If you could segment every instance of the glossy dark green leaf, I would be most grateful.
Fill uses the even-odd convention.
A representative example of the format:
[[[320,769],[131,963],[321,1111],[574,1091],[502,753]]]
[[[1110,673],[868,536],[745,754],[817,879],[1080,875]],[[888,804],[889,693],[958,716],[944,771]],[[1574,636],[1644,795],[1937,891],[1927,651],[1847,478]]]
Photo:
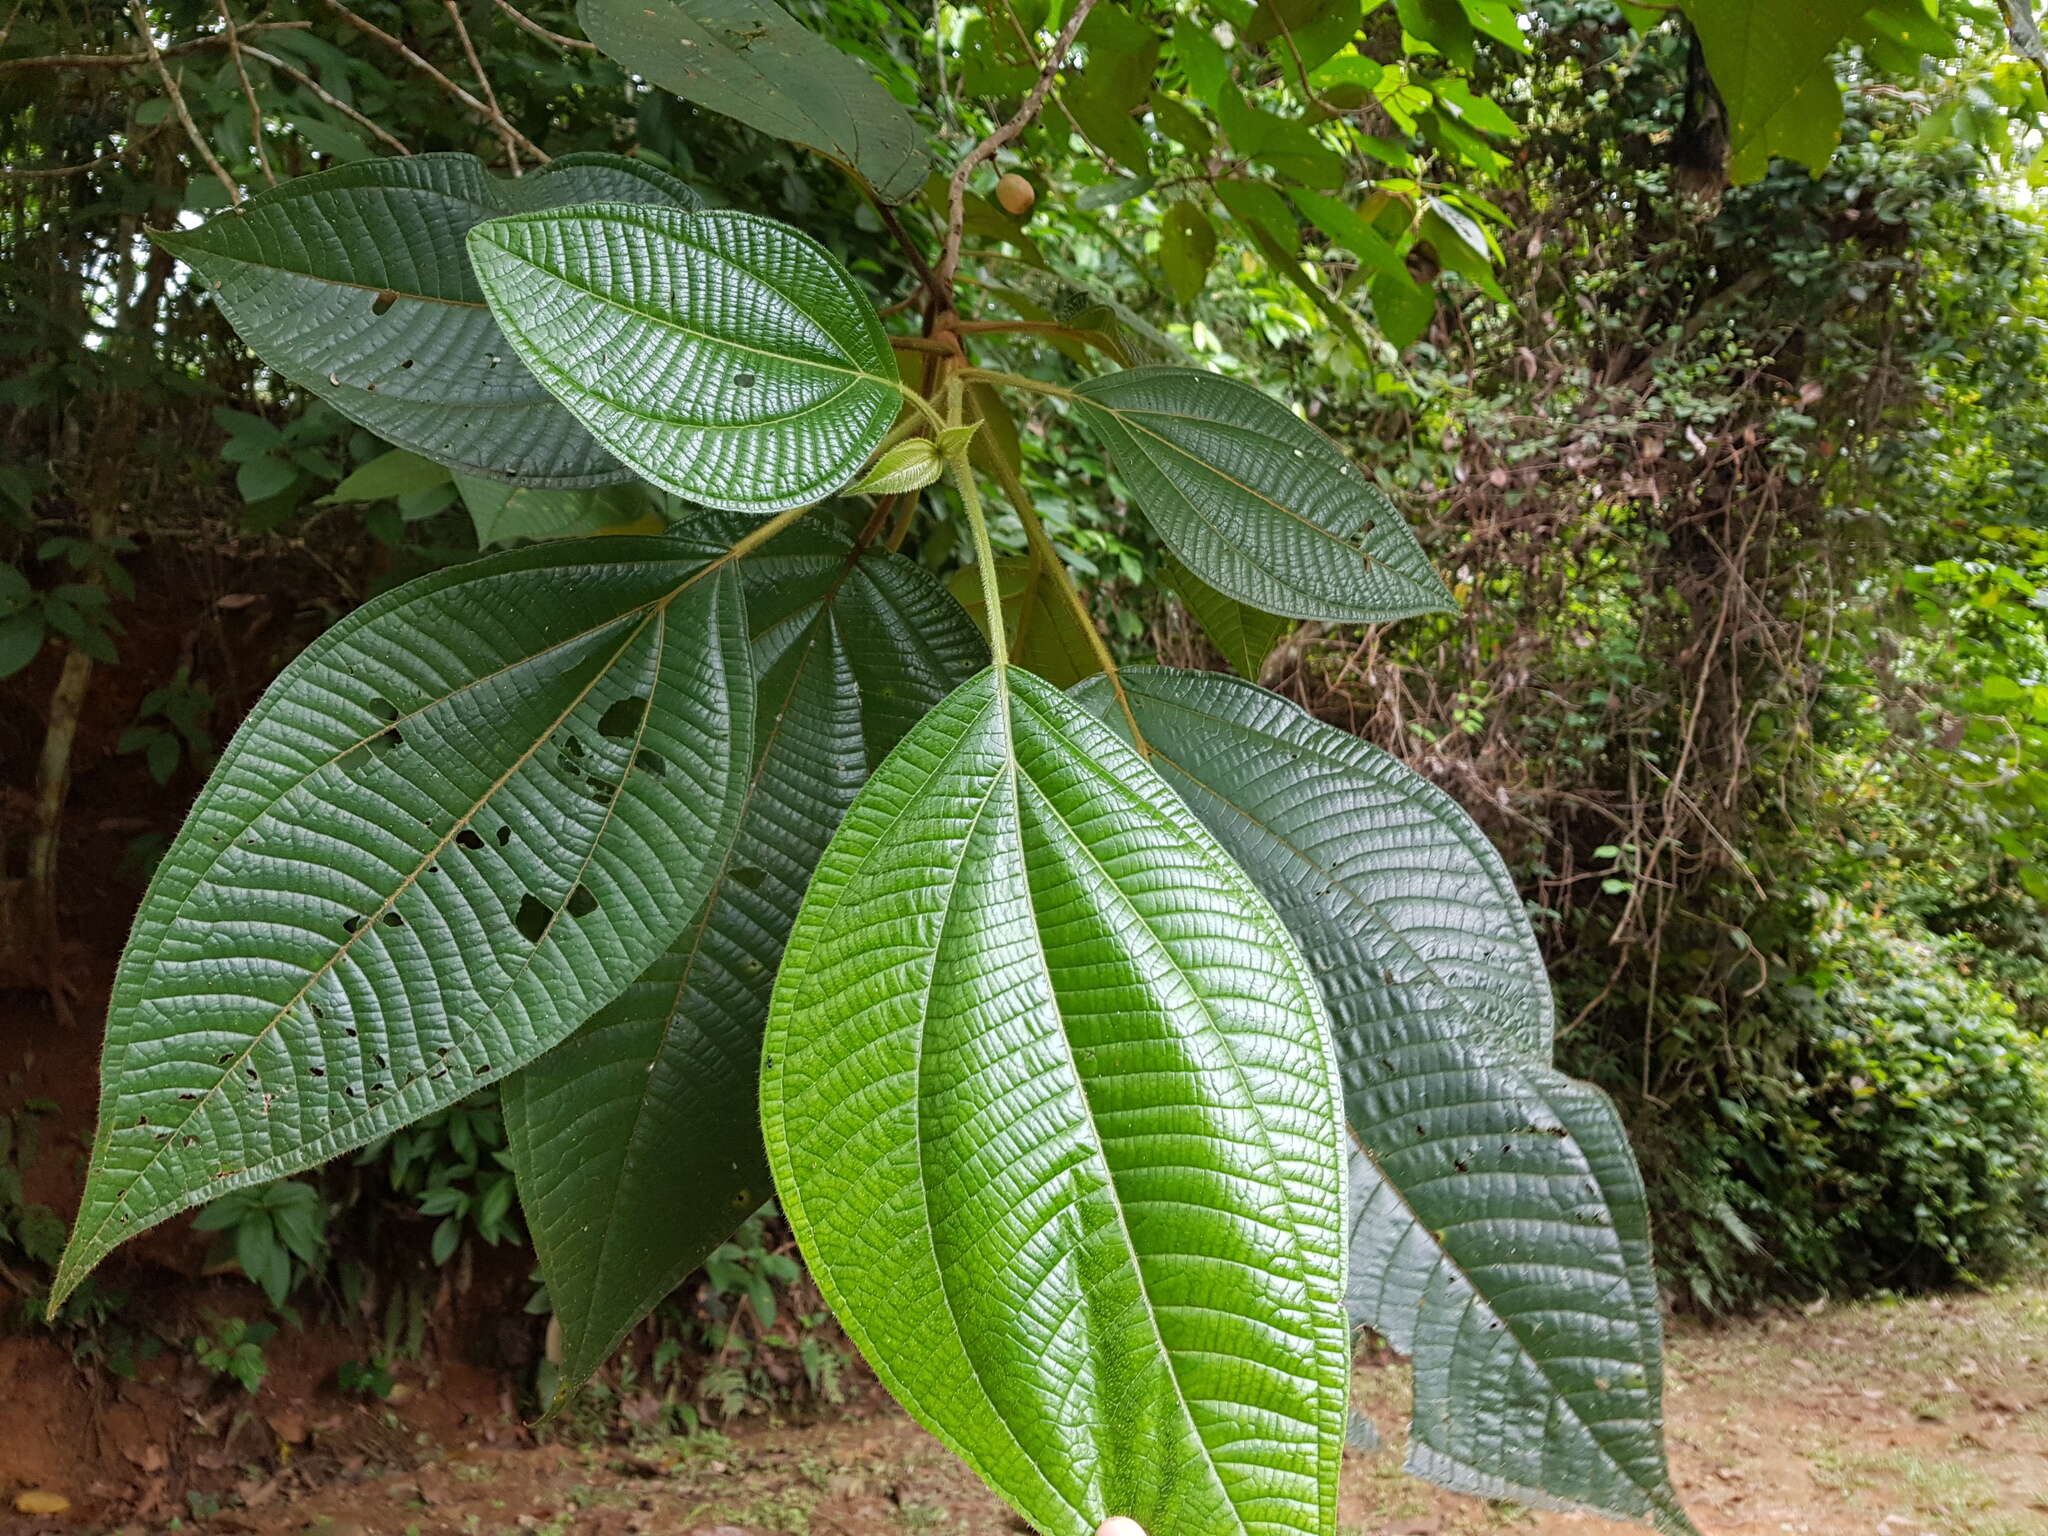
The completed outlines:
[[[100,1117],[82,1209],[55,1288],[61,1296],[112,1246],[180,1209],[324,1160],[457,1100],[535,1057],[616,995],[667,945],[701,903],[737,826],[752,748],[754,688],[739,580],[729,567],[706,574],[707,549],[675,539],[606,539],[517,550],[425,577],[372,602],[326,632],[282,673],[235,737],[153,879],[119,968],[110,1008]]]
[[[915,195],[928,170],[924,131],[859,61],[795,21],[771,0],[580,0],[576,14],[588,38],[628,70],[677,96],[773,136],[809,147],[857,173],[887,202],[900,203]]]
[[[1241,677],[1257,682],[1274,645],[1296,627],[1292,620],[1259,611],[1215,590],[1169,557],[1163,574],[1208,638]]]
[[[997,557],[997,577],[1010,660],[1034,672],[1061,688],[1101,670],[1091,640],[1079,617],[1034,555]],[[982,632],[987,633],[986,606],[979,572],[970,567],[956,572],[949,582],[951,592]]]
[[[770,512],[817,501],[851,480],[885,436],[903,404],[897,366],[874,309],[842,266],[818,244],[788,225],[752,214],[596,205],[498,220],[476,227],[469,241],[485,291],[514,348],[543,384],[616,455],[649,482],[705,506]]]
[[[1602,1094],[1550,1067],[1554,1007],[1537,945],[1510,877],[1484,834],[1448,796],[1385,754],[1263,690],[1223,675],[1146,668],[1123,673],[1124,697],[1159,771],[1259,885],[1300,943],[1329,1003],[1354,1147],[1350,1293],[1353,1315],[1416,1360],[1409,1470],[1461,1491],[1540,1504],[1575,1504],[1679,1532],[1690,1529],[1669,1482],[1662,1440],[1661,1328],[1643,1188],[1617,1116]],[[1077,700],[1112,728],[1126,731],[1124,706],[1101,678],[1076,689]]]
[[[692,208],[698,200],[682,183],[631,161],[607,155],[569,155],[522,179],[496,179],[468,154],[434,154],[368,161],[285,182],[195,230],[161,231],[153,238],[197,270],[243,341],[270,365],[389,442],[470,474],[528,484],[589,485],[624,479],[624,471],[521,365],[490,315],[462,242],[468,229],[497,215],[599,199]]]
[[[1252,386],[1200,370],[1148,366],[1109,374],[1075,387],[1076,415],[1106,446],[1138,505],[1176,557],[1210,587],[1262,611],[1304,619],[1379,622],[1450,608],[1450,597],[1412,533],[1384,495],[1322,434]]]
[[[814,877],[777,981],[763,1063],[763,1124],[778,1189],[814,1275],[839,1319],[898,1398],[1047,1536],[1088,1536],[1107,1514],[1129,1515],[1154,1532],[1333,1532],[1349,1358],[1341,1309],[1343,1171],[1332,1064],[1313,982],[1267,904],[1142,760],[1039,678],[1014,670],[980,675],[919,722],[857,798]]]
[[[988,659],[985,646],[933,577],[908,560],[872,548],[856,558],[846,537],[807,522],[741,562],[760,694],[757,753],[737,838],[703,907],[664,955],[569,1038],[506,1084],[504,1104],[523,1205],[564,1341],[560,1380],[566,1392],[588,1377],[635,1324],[768,1196],[770,1186],[757,1117],[759,1049],[777,963],[813,868],[857,789],[917,719]],[[703,530],[713,540],[741,529],[714,521]]]

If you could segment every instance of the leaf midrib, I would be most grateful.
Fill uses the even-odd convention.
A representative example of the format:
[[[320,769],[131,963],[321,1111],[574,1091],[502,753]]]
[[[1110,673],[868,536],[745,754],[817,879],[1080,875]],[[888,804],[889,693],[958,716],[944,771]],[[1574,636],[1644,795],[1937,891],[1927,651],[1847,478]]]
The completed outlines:
[[[415,886],[422,872],[434,862],[485,804],[556,735],[570,715],[608,675],[654,617],[665,614],[668,604],[699,577],[716,567],[706,566],[696,572],[664,597],[625,611],[602,624],[592,626],[577,636],[522,658],[488,676],[497,677],[529,664],[579,639],[639,616],[610,658],[598,668],[545,732],[541,733],[485,791],[384,900],[352,933],[348,934],[321,965],[309,973],[301,988],[261,1026],[215,1081],[190,1106],[178,1125],[190,1125],[256,1049],[302,1001],[313,986],[343,960],[363,934],[370,932],[401,896]],[[160,1163],[165,1152],[175,1143],[175,1137],[161,1139],[148,1157],[122,1185],[122,1195],[140,1186]],[[532,963],[563,910],[558,908],[550,917],[547,927],[509,983],[498,990],[496,997],[501,1000]],[[614,796],[597,831],[593,835],[582,868],[586,869],[614,815],[620,796]],[[106,1201],[107,1211],[91,1232],[95,1246],[104,1238],[109,1223],[117,1213],[121,1196]],[[404,718],[410,719],[487,680],[482,677],[427,703]],[[352,748],[331,757],[295,780],[282,794],[289,795]],[[361,1111],[332,1122],[329,1128],[353,1123],[374,1112],[367,1099]],[[191,899],[189,889],[175,914],[164,923],[166,933]],[[144,983],[156,965],[155,951],[140,979]],[[204,882],[205,871],[199,871],[193,889]],[[207,866],[209,870],[226,851],[224,847]],[[647,712],[643,712],[639,730],[644,734]],[[384,727],[374,734],[383,735]]]
[[[619,297],[494,239],[496,248],[552,280],[598,301],[602,304],[699,343],[802,368],[844,376],[855,383],[877,384],[892,394],[898,393],[900,382],[862,368],[849,354],[845,365],[773,351],[692,327],[671,316]],[[720,252],[656,226],[626,217],[614,221],[686,247],[760,283],[829,338],[831,330],[780,288]],[[844,396],[845,389],[827,398],[827,404]],[[546,215],[529,215],[524,217],[538,220]]]
[[[1266,1157],[1271,1184],[1282,1191],[1291,1216],[1287,1224],[1294,1237],[1296,1278],[1305,1293],[1312,1292],[1308,1242],[1302,1212],[1296,1209],[1285,1178],[1280,1173],[1281,1162],[1263,1114],[1258,1111],[1259,1099],[1252,1091],[1236,1052],[1229,1047],[1229,1035],[1221,1026],[1208,1000],[1174,957],[1165,940],[1148,917],[1103,866],[1093,851],[1048,795],[1033,781],[1032,789],[1046,812],[1066,833],[1074,848],[1086,859],[1121,906],[1151,938],[1159,953],[1167,958],[1200,1008],[1209,1029],[1222,1046],[1246,1105],[1250,1106]],[[1121,1195],[1114,1200],[1120,1227],[1133,1258],[1133,1267],[1163,1355],[1167,1358],[1179,1401],[1188,1418],[1190,1431],[1203,1449],[1205,1462],[1233,1515],[1239,1514],[1181,1388],[1178,1375],[1171,1367],[1172,1355],[1164,1343],[1137,1258],[1138,1251],[1123,1215]],[[1137,798],[1121,779],[1080,747],[1032,700],[1020,698],[1017,706],[1030,710],[1045,731],[1061,740],[1096,773],[1099,778],[1122,794],[1128,804]],[[1086,1081],[1081,1072],[1062,1019],[1059,1033],[1099,1147],[1103,1143],[1086,1090]],[[1327,1514],[1331,1490],[1325,1485],[1320,1447],[1317,1456],[1317,1504],[1319,1516]],[[1036,943],[1049,994],[1054,997],[1054,1012],[1058,1014],[1057,994],[1042,943]],[[1312,1307],[1305,1315],[1312,1345],[1319,1356],[1323,1353],[1320,1339],[1314,1331]],[[1315,984],[1308,976],[1297,974],[1295,978],[1305,997],[1314,995]],[[1340,1254],[1338,1265],[1340,1276],[1332,1302],[1341,1309],[1343,1303],[1341,1272],[1344,1263]],[[1105,1183],[1114,1192],[1118,1182],[1107,1166],[1107,1157],[1098,1155],[1104,1165]],[[1023,884],[1023,899],[1028,909],[1032,902],[1028,881]],[[1041,934],[1034,912],[1030,931],[1035,935]],[[1015,769],[1015,754],[1012,746],[1013,777],[1022,777]],[[1248,879],[1240,888],[1247,894],[1252,893]],[[1249,1532],[1239,1515],[1239,1530]],[[1156,817],[1156,808],[1141,806]],[[1316,1423],[1312,1416],[1309,1421],[1312,1431]],[[1337,1204],[1343,1206],[1342,1189]]]

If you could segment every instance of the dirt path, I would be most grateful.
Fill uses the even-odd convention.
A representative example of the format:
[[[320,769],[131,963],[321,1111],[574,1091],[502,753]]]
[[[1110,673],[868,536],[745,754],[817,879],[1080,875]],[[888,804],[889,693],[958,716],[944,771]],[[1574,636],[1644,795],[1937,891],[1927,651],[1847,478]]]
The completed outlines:
[[[2048,1286],[1988,1296],[1828,1309],[1716,1330],[1681,1329],[1672,1347],[1669,1423],[1676,1482],[1707,1536],[1787,1532],[1807,1536],[2048,1536]],[[182,1529],[333,1536],[496,1536],[655,1533],[698,1536],[930,1536],[1019,1530],[1001,1506],[935,1442],[891,1408],[841,1422],[800,1426],[748,1425],[731,1434],[618,1446],[500,1448],[480,1441],[426,1450],[408,1471],[357,1472],[306,1491],[258,1467],[242,1487],[247,1508],[196,1503]],[[1342,1523],[1345,1536],[1552,1536],[1609,1529],[1588,1517],[1537,1513],[1440,1493],[1402,1475],[1397,1432],[1386,1449],[1347,1457]],[[1406,1372],[1388,1367],[1360,1370],[1361,1401],[1385,1431],[1403,1422]],[[81,1528],[22,1523],[21,1530]],[[163,1525],[121,1527],[129,1536]]]

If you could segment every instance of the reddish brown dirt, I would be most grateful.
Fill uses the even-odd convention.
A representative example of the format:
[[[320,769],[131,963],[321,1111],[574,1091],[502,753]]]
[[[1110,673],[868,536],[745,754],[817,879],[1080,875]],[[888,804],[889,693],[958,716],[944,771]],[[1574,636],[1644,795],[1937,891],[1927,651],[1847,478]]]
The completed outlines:
[[[18,1531],[163,1530],[173,1512],[191,1529],[323,1536],[517,1536],[521,1532],[690,1533],[694,1536],[894,1536],[1019,1530],[1012,1518],[949,1454],[874,1393],[829,1422],[784,1425],[756,1420],[689,1438],[538,1442],[491,1399],[487,1382],[448,1375],[424,1382],[387,1413],[342,1406],[330,1396],[180,1399],[177,1381],[97,1401],[85,1424],[133,1467],[122,1498],[56,1483],[79,1497],[76,1521],[16,1521]],[[1990,1296],[1828,1309],[1709,1331],[1687,1327],[1673,1343],[1669,1425],[1676,1483],[1707,1536],[2048,1536],[2048,1290],[2033,1287]],[[1347,1458],[1341,1528],[1346,1536],[1562,1536],[1601,1525],[1588,1517],[1526,1511],[1438,1492],[1401,1475],[1397,1447]],[[1359,1394],[1383,1428],[1400,1424],[1405,1372],[1392,1365],[1361,1370]],[[183,1451],[167,1460],[155,1435],[172,1419],[184,1430]],[[26,1379],[19,1370],[0,1381],[11,1409]],[[80,1462],[60,1449],[45,1464],[76,1474]],[[31,1463],[12,1445],[6,1458],[17,1473]]]

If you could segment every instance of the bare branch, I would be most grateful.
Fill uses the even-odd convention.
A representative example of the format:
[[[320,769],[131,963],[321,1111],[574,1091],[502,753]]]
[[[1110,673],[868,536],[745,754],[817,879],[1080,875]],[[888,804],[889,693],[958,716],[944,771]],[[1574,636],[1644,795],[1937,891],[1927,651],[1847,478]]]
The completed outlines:
[[[547,164],[552,159],[499,113],[487,106],[415,51],[402,40],[356,13],[340,0],[325,0],[326,4],[364,34],[382,42],[415,68],[436,82],[441,88],[475,113],[500,134],[508,134],[539,164]]]
[[[99,67],[128,68],[144,66],[152,63],[152,54],[167,59],[196,51],[226,45],[226,34],[211,34],[207,36],[159,50],[138,50],[125,53],[50,55],[0,61],[0,73],[33,69],[87,69]],[[311,29],[312,24],[309,20],[244,24],[237,30],[240,37],[263,31]]]
[[[1024,131],[1039,113],[1071,49],[1076,36],[1096,0],[1078,0],[1049,53],[1039,77],[1016,113],[973,148],[954,171],[949,187],[947,236],[935,274],[943,294],[948,293],[959,262],[964,229],[966,189],[973,172]]]
[[[516,144],[489,79],[480,61],[467,28],[462,19],[457,0],[444,0],[445,8],[454,27],[466,58],[481,89],[506,152],[510,170],[514,177],[521,176],[522,170]]]
[[[177,82],[166,66],[150,29],[148,19],[139,0],[130,0],[130,14],[133,24],[191,142],[203,161],[226,189],[233,204],[239,206],[243,200],[242,189],[222,165],[194,123]]]
[[[588,40],[573,38],[549,30],[523,14],[506,0],[493,0],[497,7],[523,29],[534,35],[565,49],[596,51],[596,45]]]
[[[367,116],[336,97],[312,77],[296,66],[268,53],[243,43],[241,53],[259,60],[302,84],[324,103],[345,115],[403,157],[413,153],[407,146]]]
[[[216,0],[216,6],[225,26],[228,48],[235,72],[239,79],[249,109],[252,136],[256,156],[267,185],[276,186],[277,179],[268,159],[265,143],[262,114],[256,94],[243,62],[237,26],[230,13],[225,0]]]

